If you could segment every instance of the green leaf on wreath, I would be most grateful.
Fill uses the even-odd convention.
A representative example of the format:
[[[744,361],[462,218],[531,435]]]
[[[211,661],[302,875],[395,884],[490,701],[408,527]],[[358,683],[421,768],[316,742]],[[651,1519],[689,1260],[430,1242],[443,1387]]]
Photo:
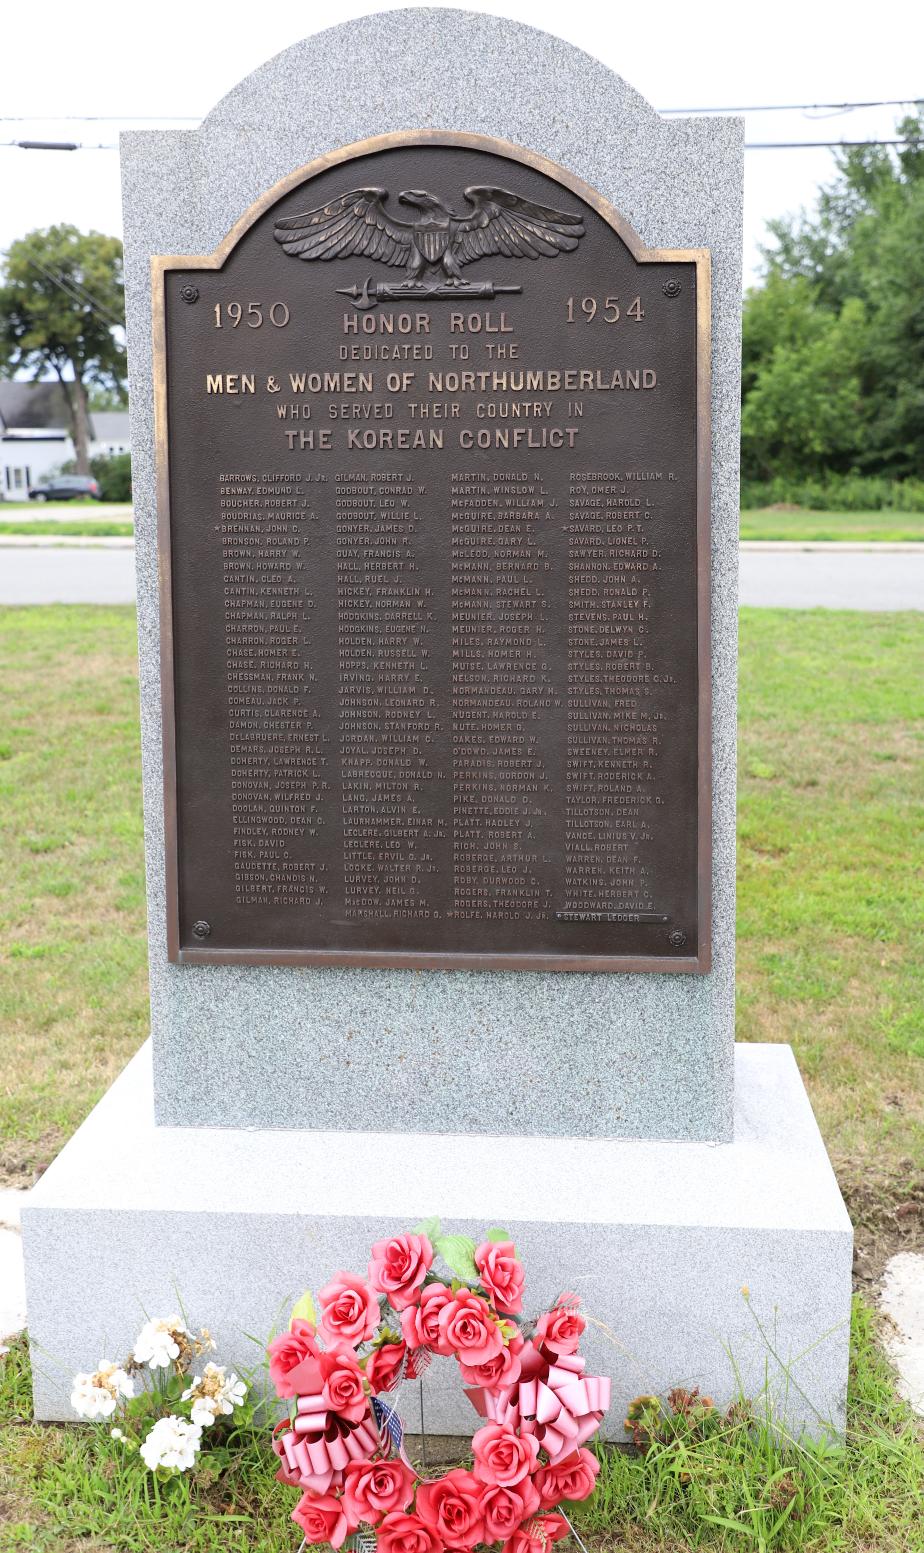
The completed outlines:
[[[511,1238],[509,1231],[496,1227],[488,1230],[486,1234],[486,1241],[494,1243],[510,1242]]]
[[[415,1226],[412,1233],[425,1236],[434,1244],[440,1233],[440,1218],[432,1217],[422,1221]]]
[[[457,1235],[445,1235],[437,1238],[434,1242],[435,1249],[449,1268],[467,1283],[474,1283],[478,1281],[479,1275],[474,1259],[475,1245],[474,1241],[468,1237]]]
[[[308,1321],[314,1324],[317,1320],[314,1302],[310,1291],[306,1291],[296,1303],[291,1312],[290,1322],[299,1319]]]

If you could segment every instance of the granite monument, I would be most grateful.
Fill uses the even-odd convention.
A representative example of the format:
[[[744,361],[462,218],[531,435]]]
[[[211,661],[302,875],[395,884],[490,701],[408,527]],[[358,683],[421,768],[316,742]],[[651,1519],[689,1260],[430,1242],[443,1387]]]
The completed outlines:
[[[435,1212],[456,1225],[507,1224],[539,1282],[537,1302],[573,1285],[596,1320],[593,1361],[614,1376],[613,1435],[632,1395],[696,1383],[720,1400],[768,1386],[796,1428],[839,1430],[844,1418],[852,1230],[789,1048],[733,1045],[735,693],[742,122],[728,117],[662,120],[622,79],[569,44],[519,24],[463,11],[416,9],[368,17],[306,39],[240,82],[195,131],[130,132],[122,145],[133,434],[152,1037],[40,1181],[23,1216],[37,1416],[67,1417],[70,1372],[129,1341],[140,1308],[184,1307],[218,1331],[233,1362],[304,1287],[355,1261],[373,1238]],[[469,1427],[433,1366],[431,1417],[444,1430]]]

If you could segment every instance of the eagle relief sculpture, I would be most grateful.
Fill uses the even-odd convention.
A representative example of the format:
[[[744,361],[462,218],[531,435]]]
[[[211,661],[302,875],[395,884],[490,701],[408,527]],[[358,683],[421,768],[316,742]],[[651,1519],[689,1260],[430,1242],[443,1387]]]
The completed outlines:
[[[405,279],[396,285],[367,279],[362,287],[338,288],[339,293],[353,298],[357,308],[369,308],[384,300],[432,298],[493,298],[496,294],[521,292],[521,286],[465,281],[462,266],[491,255],[533,260],[575,250],[584,232],[583,216],[545,207],[499,187],[469,186],[463,194],[471,209],[461,214],[448,208],[439,198],[423,190],[405,190],[397,196],[400,203],[421,211],[415,220],[403,221],[385,209],[388,190],[373,187],[350,190],[316,209],[277,220],[273,235],[287,254],[305,260],[327,260],[364,256],[390,266],[406,266]]]

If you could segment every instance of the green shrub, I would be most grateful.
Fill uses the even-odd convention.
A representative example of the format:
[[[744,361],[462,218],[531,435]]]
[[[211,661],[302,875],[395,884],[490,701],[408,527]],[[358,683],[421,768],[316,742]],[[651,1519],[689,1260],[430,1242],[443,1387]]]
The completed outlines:
[[[769,481],[741,481],[741,504],[743,509],[750,510],[781,504],[790,504],[816,511],[839,512],[864,512],[879,511],[924,512],[924,479],[893,480],[883,476],[867,476],[853,473],[837,474],[832,472],[820,477],[795,478],[779,477]]]
[[[130,502],[132,498],[131,477],[131,458],[129,452],[112,456],[100,455],[90,460],[91,473],[99,485],[101,499],[108,502],[119,503]],[[72,459],[62,463],[59,467],[48,471],[48,475],[73,475],[78,473],[76,460]]]
[[[132,499],[130,454],[126,453],[107,457],[98,457],[91,461],[92,473],[99,483],[101,499],[110,502],[128,502]]]

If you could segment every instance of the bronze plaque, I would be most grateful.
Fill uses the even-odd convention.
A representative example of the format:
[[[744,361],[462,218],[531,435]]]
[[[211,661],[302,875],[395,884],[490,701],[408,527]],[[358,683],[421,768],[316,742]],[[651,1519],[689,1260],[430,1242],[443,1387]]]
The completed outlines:
[[[521,149],[473,135],[419,132],[355,145],[289,177],[246,214],[212,257],[154,260],[170,958],[184,963],[233,961],[447,968],[705,971],[709,966],[709,254],[648,250],[609,204],[570,174]]]

